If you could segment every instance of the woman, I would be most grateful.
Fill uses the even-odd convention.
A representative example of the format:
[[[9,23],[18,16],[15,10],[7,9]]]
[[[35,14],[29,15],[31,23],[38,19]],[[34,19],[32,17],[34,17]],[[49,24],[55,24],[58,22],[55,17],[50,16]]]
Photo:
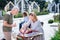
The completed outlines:
[[[23,20],[19,25],[19,30],[20,30],[23,24],[27,22],[28,22],[29,19],[28,14],[27,12],[23,12],[22,16],[23,14]]]
[[[44,40],[44,38],[43,34],[44,34],[43,29],[41,26],[41,24],[39,20],[37,18],[34,12],[33,12],[29,14],[29,19],[30,21],[23,25],[23,26],[20,31],[21,33],[29,35],[27,36],[30,37],[36,35],[37,37],[36,37],[32,40]],[[31,23],[31,28],[28,28],[28,27]],[[38,36],[37,35],[40,33],[42,33],[40,36]]]

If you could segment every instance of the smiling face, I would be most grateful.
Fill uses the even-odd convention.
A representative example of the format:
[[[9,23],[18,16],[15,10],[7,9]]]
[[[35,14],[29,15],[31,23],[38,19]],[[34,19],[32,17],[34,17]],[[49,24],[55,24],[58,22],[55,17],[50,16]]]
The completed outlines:
[[[29,19],[33,21],[36,21],[37,19],[36,15],[32,13],[29,15]]]
[[[34,19],[35,18],[31,15],[30,14],[29,19],[33,21]]]

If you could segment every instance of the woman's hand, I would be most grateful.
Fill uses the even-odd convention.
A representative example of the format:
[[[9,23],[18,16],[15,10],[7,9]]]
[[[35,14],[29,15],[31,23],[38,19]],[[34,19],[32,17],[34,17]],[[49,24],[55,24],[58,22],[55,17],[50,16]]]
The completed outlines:
[[[29,29],[25,31],[25,34],[28,34],[34,32],[39,32],[37,30],[33,30],[29,28],[27,28]]]
[[[25,33],[25,34],[32,33],[32,30],[29,28],[28,28]]]
[[[36,30],[31,30],[34,32],[39,32]]]
[[[25,34],[28,34],[29,30],[26,30]]]
[[[24,29],[20,29],[20,31],[23,35],[24,33]]]
[[[37,30],[33,30],[30,28],[28,28],[28,30],[34,32],[39,32]]]

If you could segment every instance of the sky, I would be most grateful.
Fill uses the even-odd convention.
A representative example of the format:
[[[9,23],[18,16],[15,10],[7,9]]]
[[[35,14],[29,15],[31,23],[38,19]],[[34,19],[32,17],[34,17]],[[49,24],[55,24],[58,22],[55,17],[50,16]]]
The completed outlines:
[[[46,0],[46,2],[50,1],[51,2],[54,0]],[[27,1],[29,0],[25,0]]]
[[[48,1],[52,2],[54,0],[46,0],[48,3]]]

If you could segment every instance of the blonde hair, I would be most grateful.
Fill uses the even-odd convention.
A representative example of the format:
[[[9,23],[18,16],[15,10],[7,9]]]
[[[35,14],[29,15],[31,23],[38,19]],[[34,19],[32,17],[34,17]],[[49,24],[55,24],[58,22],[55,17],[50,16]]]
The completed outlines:
[[[33,12],[32,11],[29,15],[33,16],[36,21],[38,20],[36,14]]]

